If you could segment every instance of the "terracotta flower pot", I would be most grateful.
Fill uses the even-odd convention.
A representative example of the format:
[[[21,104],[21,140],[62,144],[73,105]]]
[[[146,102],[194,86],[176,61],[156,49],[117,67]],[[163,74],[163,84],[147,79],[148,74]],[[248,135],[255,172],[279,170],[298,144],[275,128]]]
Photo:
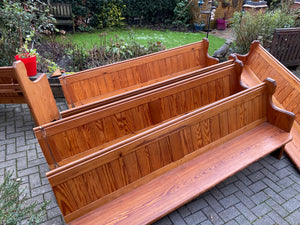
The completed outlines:
[[[33,76],[37,74],[37,73],[36,56],[34,55],[29,56],[29,53],[26,53],[25,56],[25,58],[20,57],[20,55],[16,55],[15,58],[17,60],[19,60],[23,62],[27,71],[27,75],[29,76]]]

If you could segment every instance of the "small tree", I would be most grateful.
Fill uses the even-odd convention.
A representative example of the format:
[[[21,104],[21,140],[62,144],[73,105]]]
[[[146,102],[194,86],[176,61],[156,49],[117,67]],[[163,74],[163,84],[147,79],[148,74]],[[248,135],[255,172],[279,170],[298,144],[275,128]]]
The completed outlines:
[[[43,202],[40,208],[38,208],[38,203],[34,203],[26,206],[24,193],[25,189],[20,189],[21,179],[13,178],[11,173],[6,173],[4,176],[4,182],[0,186],[0,224],[7,225],[15,225],[20,224],[26,221],[26,224],[36,224],[41,223],[46,213],[46,206],[50,203],[47,201]]]

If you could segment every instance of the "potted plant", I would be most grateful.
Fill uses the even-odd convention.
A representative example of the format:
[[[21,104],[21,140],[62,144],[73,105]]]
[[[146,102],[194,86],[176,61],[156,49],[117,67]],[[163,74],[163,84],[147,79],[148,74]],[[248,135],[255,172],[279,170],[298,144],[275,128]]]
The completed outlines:
[[[37,55],[36,50],[37,49],[33,49],[33,42],[30,49],[29,46],[28,47],[30,41],[32,41],[32,37],[34,36],[34,31],[29,32],[31,33],[26,37],[24,44],[23,44],[21,39],[20,47],[17,51],[17,55],[15,55],[15,59],[23,62],[26,68],[28,77],[29,76],[33,76],[37,74],[36,55]]]

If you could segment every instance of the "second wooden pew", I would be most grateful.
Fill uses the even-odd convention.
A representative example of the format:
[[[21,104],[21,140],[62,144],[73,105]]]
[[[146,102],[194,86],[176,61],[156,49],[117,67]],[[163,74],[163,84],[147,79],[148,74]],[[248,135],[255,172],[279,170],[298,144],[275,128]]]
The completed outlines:
[[[111,144],[114,140],[130,134],[140,132],[144,129],[148,129],[149,127],[185,113],[236,93],[244,89],[240,81],[240,76],[242,69],[242,64],[238,61],[224,67],[205,73],[201,73],[180,81],[138,94],[88,111],[84,112],[41,126],[35,128],[34,131],[47,161],[51,169],[71,162],[92,153],[95,147]]]

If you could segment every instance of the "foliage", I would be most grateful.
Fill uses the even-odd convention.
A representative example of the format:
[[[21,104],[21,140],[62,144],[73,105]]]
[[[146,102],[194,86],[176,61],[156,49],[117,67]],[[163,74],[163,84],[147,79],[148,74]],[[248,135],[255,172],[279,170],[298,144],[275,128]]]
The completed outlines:
[[[13,60],[16,53],[16,49],[23,47],[23,39],[28,35],[32,34],[30,37],[34,43],[40,34],[45,32],[46,30],[51,31],[55,30],[54,24],[55,20],[50,13],[48,6],[44,3],[39,0],[27,0],[22,2],[16,1],[3,0],[3,5],[0,9],[0,66],[11,65]],[[29,45],[28,41],[26,44]]]
[[[174,11],[174,17],[175,19],[172,24],[178,27],[182,26],[187,27],[191,26],[190,25],[191,16],[190,7],[190,1],[188,0],[177,0],[177,2],[176,6],[173,11]]]
[[[110,27],[119,27],[122,25],[122,21],[125,19],[122,15],[122,13],[125,7],[126,6],[122,4],[122,0],[116,0],[112,1],[109,1],[104,3],[103,8],[101,13],[97,15],[96,16],[98,20],[99,25],[98,26],[99,28]]]
[[[264,47],[268,49],[272,40],[274,31],[277,28],[293,27],[295,23],[295,14],[288,14],[282,9],[277,9],[272,11],[268,11],[264,14],[261,12],[252,13],[254,12],[236,13],[235,12],[232,21],[232,27],[234,32],[236,36],[236,46],[235,52],[242,54],[248,52],[250,45],[253,40],[259,40]]]
[[[165,1],[157,0],[142,0],[144,1],[136,0],[123,0],[123,1],[126,6],[125,10],[124,11],[124,15],[127,19],[129,23],[131,21],[128,19],[139,18],[143,18],[143,23],[146,24],[152,23],[153,24],[159,23],[163,23],[166,21],[172,21],[172,20],[174,16],[174,10],[176,6],[176,1],[172,0],[163,0]]]
[[[25,189],[20,189],[21,179],[13,178],[12,173],[8,173],[4,175],[4,182],[0,186],[0,224],[4,224],[11,225],[20,224],[26,222],[26,224],[36,224],[41,223],[46,213],[46,208],[49,203],[50,202],[44,201],[39,209],[37,201],[34,203],[27,206],[25,201],[25,197],[24,193]]]

